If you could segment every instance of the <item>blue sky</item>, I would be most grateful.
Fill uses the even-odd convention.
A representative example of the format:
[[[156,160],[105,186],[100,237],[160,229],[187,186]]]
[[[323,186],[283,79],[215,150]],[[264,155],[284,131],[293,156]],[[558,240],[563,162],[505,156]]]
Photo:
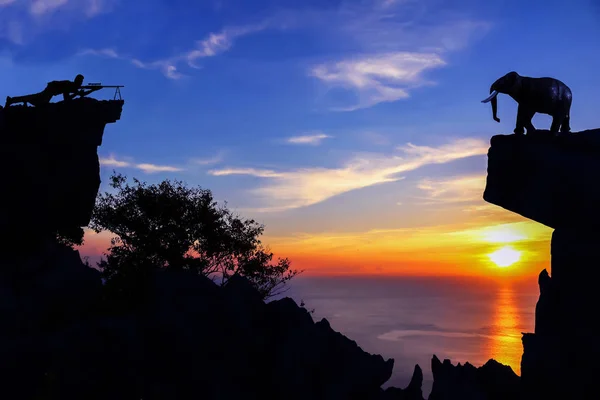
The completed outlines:
[[[316,232],[363,232],[457,222],[463,217],[448,212],[453,204],[480,201],[482,187],[477,186],[485,173],[487,148],[490,135],[513,132],[517,104],[506,95],[499,98],[500,125],[492,120],[489,104],[481,104],[494,80],[513,69],[524,76],[553,76],[566,82],[574,92],[571,122],[574,131],[597,127],[595,92],[600,85],[600,5],[592,0],[553,1],[393,0],[320,1],[312,0],[254,1],[228,0],[200,1],[38,0],[0,0],[0,96],[39,92],[50,79],[71,79],[82,72],[88,82],[123,85],[125,104],[121,121],[108,127],[100,150],[104,182],[112,169],[153,183],[171,177],[212,189],[219,200],[228,200],[230,206],[267,224],[267,233],[273,237]],[[536,115],[534,125],[548,130],[551,117]],[[112,91],[96,97],[112,97]]]

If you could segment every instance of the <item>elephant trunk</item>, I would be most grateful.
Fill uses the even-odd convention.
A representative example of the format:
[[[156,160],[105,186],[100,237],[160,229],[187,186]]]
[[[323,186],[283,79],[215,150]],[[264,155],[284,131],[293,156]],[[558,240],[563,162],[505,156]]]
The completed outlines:
[[[495,121],[500,122],[500,120],[497,116],[497,97],[493,97],[491,101],[492,110],[493,114],[493,118]]]
[[[494,88],[495,84],[493,84],[490,88],[490,93],[494,93],[493,94],[491,98],[491,104],[493,115],[493,119],[498,122],[500,122],[500,120],[497,116],[497,96],[498,92]]]

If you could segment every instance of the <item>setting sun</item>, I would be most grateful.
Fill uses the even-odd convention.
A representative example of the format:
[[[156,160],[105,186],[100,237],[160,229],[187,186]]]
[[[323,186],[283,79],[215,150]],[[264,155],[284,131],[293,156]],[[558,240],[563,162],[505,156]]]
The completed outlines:
[[[506,246],[488,255],[492,262],[499,267],[507,267],[512,265],[520,260],[521,256],[521,252],[509,246]]]

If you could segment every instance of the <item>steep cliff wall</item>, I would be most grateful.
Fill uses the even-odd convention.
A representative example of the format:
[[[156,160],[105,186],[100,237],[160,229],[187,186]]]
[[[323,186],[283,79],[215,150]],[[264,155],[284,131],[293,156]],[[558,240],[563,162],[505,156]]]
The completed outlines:
[[[89,221],[100,183],[97,148],[102,142],[105,125],[119,120],[124,102],[120,100],[102,101],[91,98],[82,98],[67,102],[52,103],[39,107],[12,106],[0,109],[0,169],[4,172],[2,187],[3,206],[0,210],[0,232],[6,232],[16,244],[25,238],[29,244],[39,238],[50,235],[60,229],[71,229],[87,225]]]
[[[521,366],[524,398],[531,399],[555,397],[558,393],[565,398],[583,398],[596,391],[595,378],[600,372],[596,359],[600,356],[600,345],[597,339],[597,311],[600,305],[596,287],[600,277],[597,248],[600,242],[600,183],[600,128],[557,137],[544,130],[528,136],[504,135],[493,136],[488,154],[488,176],[484,196],[485,200],[555,229],[551,243],[551,275],[544,271],[539,275],[540,297],[536,306],[535,333],[526,333],[523,337],[524,351]]]

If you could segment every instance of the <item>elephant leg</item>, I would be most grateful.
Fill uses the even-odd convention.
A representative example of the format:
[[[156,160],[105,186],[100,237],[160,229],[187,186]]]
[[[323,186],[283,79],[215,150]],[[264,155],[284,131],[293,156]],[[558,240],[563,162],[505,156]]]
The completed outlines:
[[[517,120],[516,127],[514,133],[519,135],[523,135],[526,127],[528,133],[535,131],[535,129],[531,121],[536,111],[532,111],[520,105],[519,105],[517,115]]]
[[[562,122],[560,130],[561,133],[569,133],[571,129],[570,126],[570,116],[568,115],[566,116],[565,116]]]
[[[564,118],[562,116],[554,115],[553,118],[552,123],[550,128],[550,132],[556,134],[558,134],[560,126],[562,125],[563,121]]]

